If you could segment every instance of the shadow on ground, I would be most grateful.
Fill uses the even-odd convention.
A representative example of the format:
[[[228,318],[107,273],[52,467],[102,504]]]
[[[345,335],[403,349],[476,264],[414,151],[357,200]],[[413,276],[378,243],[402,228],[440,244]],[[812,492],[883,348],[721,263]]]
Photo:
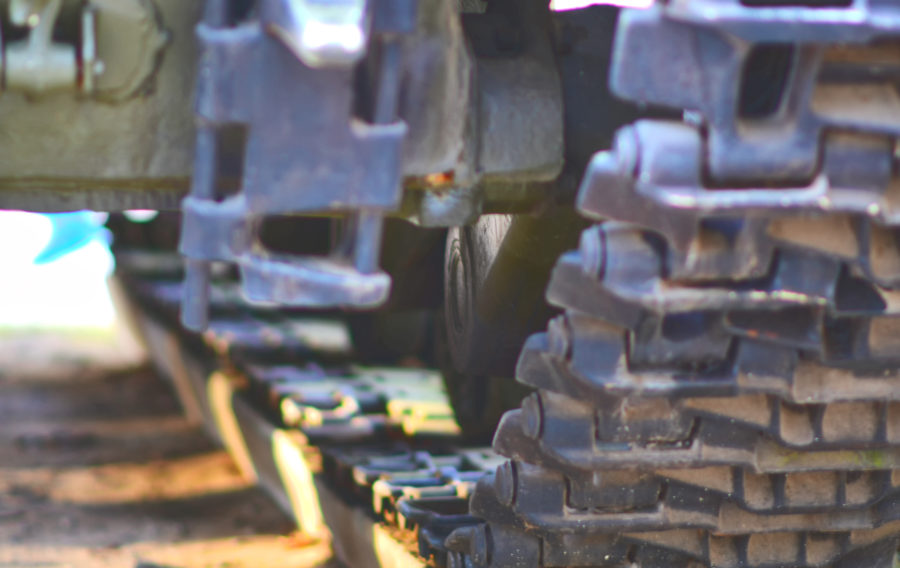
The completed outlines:
[[[91,351],[84,357],[65,356],[61,362],[51,351],[63,341],[56,335],[43,340],[39,334],[32,334],[29,344],[20,337],[0,343],[0,529],[0,566],[53,566],[202,568],[213,567],[337,568],[325,543],[311,544],[293,534],[293,523],[258,489],[246,483],[225,453],[212,445],[199,426],[186,422],[167,386],[144,366],[111,371],[98,364]],[[27,373],[17,374],[13,349],[28,356]],[[42,357],[48,373],[42,374],[34,356]]]

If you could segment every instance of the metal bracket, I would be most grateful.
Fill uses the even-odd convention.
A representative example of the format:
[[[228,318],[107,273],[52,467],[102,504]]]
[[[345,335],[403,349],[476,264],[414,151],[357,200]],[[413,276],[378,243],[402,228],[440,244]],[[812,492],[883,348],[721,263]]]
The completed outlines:
[[[13,25],[30,28],[28,40],[11,43],[5,47],[5,81],[7,89],[24,91],[31,94],[37,94],[53,90],[76,88],[78,80],[78,66],[75,46],[54,42],[52,35],[62,4],[62,0],[12,0],[9,5],[9,14]]]
[[[82,93],[105,102],[118,102],[138,94],[156,72],[160,54],[170,41],[169,33],[164,30],[152,3],[139,0],[92,0],[78,4],[80,33],[78,40],[53,41],[65,5],[63,0],[11,0],[9,7],[10,23],[16,27],[24,27],[29,30],[27,39],[2,45],[4,64],[3,74],[6,89],[34,95],[65,90]]]
[[[197,31],[203,50],[197,96],[198,134],[193,184],[190,196],[185,199],[181,251],[188,258],[182,320],[191,329],[205,328],[210,261],[235,262],[240,268],[244,293],[249,299],[290,305],[367,307],[384,302],[390,290],[390,278],[378,269],[383,213],[397,207],[401,196],[401,147],[407,128],[397,117],[400,62],[399,37],[414,28],[416,0],[343,1],[336,4],[307,0],[262,0],[259,20],[229,27],[227,4],[220,0],[209,0],[205,19]],[[341,238],[327,257],[277,256],[266,250],[256,235],[266,216],[320,211],[353,212]],[[246,129],[246,141],[239,192],[230,196],[221,195],[219,140],[223,128],[236,125]],[[368,98],[355,85],[370,67]],[[352,65],[364,56],[370,65]],[[320,38],[323,29],[336,31]],[[359,33],[360,46],[350,39]]]

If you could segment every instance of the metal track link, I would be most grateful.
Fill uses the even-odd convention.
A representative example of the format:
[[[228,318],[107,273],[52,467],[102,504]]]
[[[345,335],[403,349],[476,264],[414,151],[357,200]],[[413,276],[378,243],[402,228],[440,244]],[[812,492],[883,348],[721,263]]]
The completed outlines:
[[[477,526],[481,521],[468,513],[468,501],[477,481],[503,460],[488,448],[463,447],[438,374],[417,368],[369,368],[352,365],[353,353],[341,321],[333,317],[280,310],[248,304],[239,294],[239,287],[229,272],[213,270],[210,328],[202,335],[182,330],[178,317],[183,274],[180,259],[171,253],[119,248],[116,252],[118,277],[136,310],[153,359],[174,382],[187,381],[188,387],[176,388],[187,406],[198,406],[212,434],[222,441],[246,476],[259,482],[285,510],[295,516],[300,530],[315,537],[330,529],[336,555],[349,567],[448,565],[449,559],[444,540],[455,528]]]
[[[580,212],[599,223],[583,233],[579,249],[563,256],[555,268],[546,297],[565,312],[527,342],[517,366],[517,380],[537,390],[501,421],[493,447],[511,459],[477,484],[470,511],[489,523],[457,530],[447,541],[464,567],[661,566],[752,568],[891,566],[900,536],[900,422],[898,362],[898,216],[894,206],[896,122],[872,119],[900,100],[884,65],[900,38],[900,11],[894,4],[864,1],[807,3],[686,0],[621,13],[611,74],[611,88],[624,99],[685,110],[685,122],[646,120],[619,131],[613,150],[594,156],[577,197]]]

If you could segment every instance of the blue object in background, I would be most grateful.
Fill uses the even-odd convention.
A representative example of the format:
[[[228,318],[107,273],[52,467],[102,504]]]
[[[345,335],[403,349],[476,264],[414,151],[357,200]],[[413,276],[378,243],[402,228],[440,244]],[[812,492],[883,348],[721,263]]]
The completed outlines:
[[[34,260],[35,265],[46,264],[58,259],[85,246],[96,239],[108,244],[110,239],[108,232],[103,226],[107,215],[90,211],[78,211],[80,212],[46,214],[52,225],[52,234],[49,242]]]

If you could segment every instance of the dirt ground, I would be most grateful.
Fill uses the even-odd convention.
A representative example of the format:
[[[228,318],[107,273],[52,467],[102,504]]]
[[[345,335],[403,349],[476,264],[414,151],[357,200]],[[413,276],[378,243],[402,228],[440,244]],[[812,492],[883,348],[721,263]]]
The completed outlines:
[[[210,443],[200,427],[187,423],[166,384],[142,364],[134,346],[91,337],[48,333],[0,334],[0,567],[42,567],[239,568],[338,568],[326,543],[309,544],[292,532],[292,522],[259,490],[246,484],[226,454]]]

